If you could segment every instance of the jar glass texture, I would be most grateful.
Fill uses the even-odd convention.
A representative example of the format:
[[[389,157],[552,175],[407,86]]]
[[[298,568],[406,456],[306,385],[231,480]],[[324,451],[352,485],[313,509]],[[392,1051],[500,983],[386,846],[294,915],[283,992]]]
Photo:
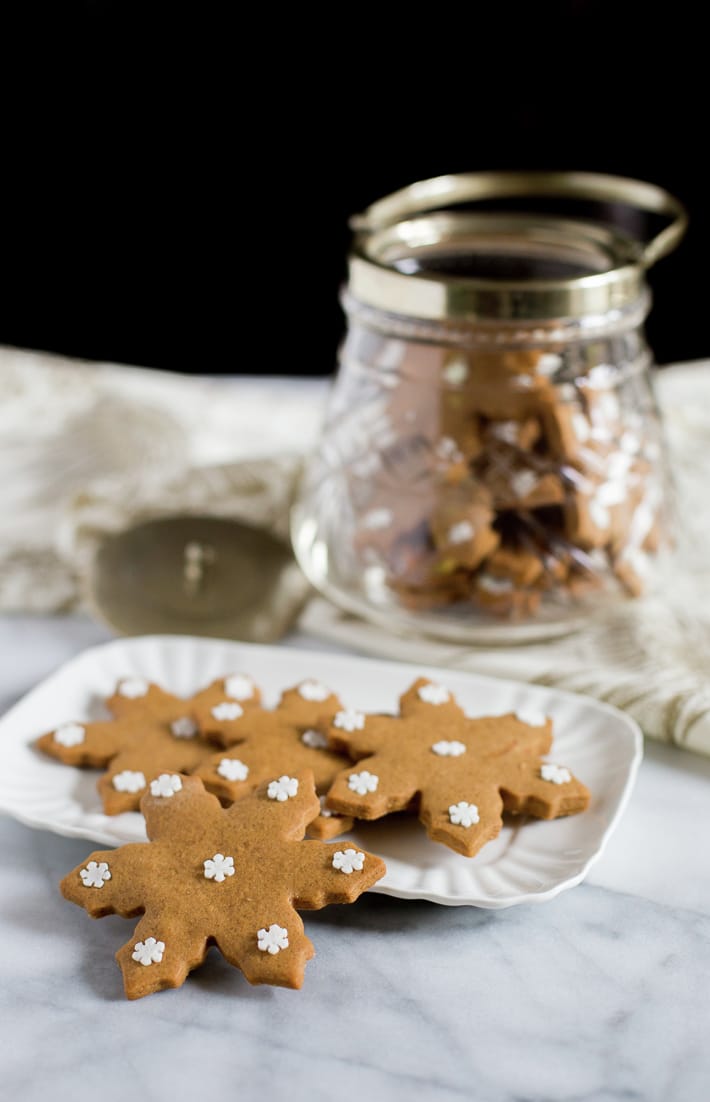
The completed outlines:
[[[348,326],[319,449],[308,465],[292,521],[296,554],[309,579],[338,605],[390,628],[469,642],[521,641],[566,632],[619,602],[648,593],[660,579],[671,542],[669,478],[651,375],[652,358],[642,330],[650,299],[642,274],[621,296],[591,300],[557,318],[524,299],[519,318],[494,295],[487,315],[479,284],[477,317],[453,316],[455,309],[429,309],[420,295],[417,311],[397,312],[380,284],[373,295],[354,267],[343,300]],[[565,239],[518,248],[516,278],[524,252],[525,288],[541,286],[540,271],[559,282],[560,270],[572,285],[587,273],[568,275],[580,255],[569,248],[570,228]],[[392,266],[398,275],[434,271],[444,249],[435,253],[401,252]],[[485,242],[486,279],[493,264],[511,271],[511,254]],[[460,273],[465,254],[447,239],[444,264]],[[464,262],[471,267],[470,236]]]

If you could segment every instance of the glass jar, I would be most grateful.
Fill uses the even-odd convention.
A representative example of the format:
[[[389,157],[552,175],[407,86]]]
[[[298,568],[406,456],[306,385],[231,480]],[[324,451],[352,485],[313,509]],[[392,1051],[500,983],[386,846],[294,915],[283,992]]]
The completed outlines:
[[[424,181],[379,202],[355,221],[356,234],[343,302],[349,325],[319,447],[308,466],[293,514],[293,545],[299,562],[312,584],[342,607],[399,631],[412,630],[460,641],[512,641],[566,632],[612,604],[646,593],[660,575],[671,540],[668,475],[643,326],[651,302],[644,271],[679,240],[685,228],[685,212],[675,199],[653,185],[594,174],[479,173]],[[493,198],[604,203],[604,219],[541,210],[450,210],[451,206]],[[648,242],[606,220],[612,203],[665,218],[665,228]]]

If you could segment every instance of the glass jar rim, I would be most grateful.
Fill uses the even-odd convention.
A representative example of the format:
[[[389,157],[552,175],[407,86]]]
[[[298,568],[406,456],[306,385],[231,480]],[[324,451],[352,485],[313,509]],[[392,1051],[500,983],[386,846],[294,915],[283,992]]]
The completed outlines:
[[[434,321],[522,321],[598,317],[622,310],[644,297],[647,268],[677,245],[688,224],[683,204],[663,189],[645,182],[593,173],[546,173],[502,172],[458,174],[418,182],[377,202],[350,222],[356,232],[349,260],[349,291],[355,300],[396,315]],[[510,198],[517,200],[554,199],[620,203],[644,213],[663,216],[669,223],[647,243],[606,222],[523,210],[508,212],[450,210],[460,204]],[[572,273],[562,278],[497,278],[431,269],[431,261],[485,252],[543,258],[569,266]]]

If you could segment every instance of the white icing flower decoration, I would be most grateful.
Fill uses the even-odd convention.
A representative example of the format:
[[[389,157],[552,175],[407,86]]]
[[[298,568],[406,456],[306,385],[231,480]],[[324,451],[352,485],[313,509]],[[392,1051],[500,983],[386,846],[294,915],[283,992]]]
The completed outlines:
[[[455,825],[461,825],[466,828],[470,827],[479,821],[479,813],[477,805],[464,801],[460,801],[456,804],[450,805],[448,812],[451,823]]]
[[[232,856],[226,856],[220,853],[216,853],[211,859],[204,860],[204,875],[206,879],[212,879],[219,883],[223,882],[225,878],[233,876],[235,871],[234,866],[234,860]]]
[[[448,531],[447,536],[448,543],[452,545],[457,545],[472,540],[475,534],[474,526],[468,521],[464,520],[453,525]]]
[[[323,749],[327,747],[327,740],[326,736],[317,730],[310,729],[303,732],[301,736],[301,740],[303,744],[310,748],[317,749]]]
[[[157,940],[153,937],[149,937],[143,942],[140,941],[135,944],[132,959],[144,966],[148,966],[154,963],[161,963],[165,949],[165,943]]]
[[[225,679],[224,684],[224,690],[226,695],[237,701],[247,700],[254,696],[254,684],[248,676],[241,674],[234,674]]]
[[[547,720],[545,713],[534,708],[521,708],[515,714],[517,719],[521,722],[532,727],[537,728],[546,726]]]
[[[450,695],[448,691],[444,686],[434,683],[429,683],[418,688],[418,696],[424,702],[434,705],[440,705],[449,701]]]
[[[444,380],[453,385],[460,385],[467,379],[469,372],[468,364],[466,360],[459,357],[455,357],[448,362],[442,373]]]
[[[516,445],[519,437],[519,424],[513,420],[509,420],[494,424],[490,430],[493,437],[501,441],[510,445]]]
[[[431,746],[432,751],[439,756],[449,756],[456,757],[465,753],[467,748],[465,744],[457,740],[441,740]]]
[[[443,461],[447,462],[456,463],[463,459],[463,455],[456,443],[451,437],[442,437],[438,442],[435,449],[437,457]]]
[[[72,747],[80,744],[84,741],[86,733],[85,728],[81,725],[77,723],[67,723],[59,727],[54,733],[53,737],[54,741],[65,747]]]
[[[506,594],[513,590],[513,584],[511,580],[506,578],[500,578],[490,574],[484,573],[479,576],[476,581],[479,588],[485,593],[495,596]]]
[[[326,802],[327,798],[324,794],[319,797],[320,807],[320,815],[325,818],[329,818],[333,817],[337,818],[342,817],[328,807]]]
[[[518,499],[523,499],[530,495],[535,489],[540,481],[538,476],[533,471],[527,470],[523,470],[515,473],[511,478],[510,482],[513,492]]]
[[[338,712],[333,721],[333,726],[340,729],[350,732],[363,729],[365,724],[365,714],[354,710],[344,710]]]
[[[109,866],[106,862],[102,862],[90,861],[85,868],[80,870],[80,876],[84,886],[101,889],[104,883],[112,878]]]
[[[376,791],[379,783],[379,777],[367,771],[363,771],[360,773],[354,773],[349,776],[348,781],[348,788],[357,794],[363,796]]]
[[[198,732],[197,724],[188,715],[177,719],[170,723],[171,733],[177,738],[192,738],[196,736]]]
[[[118,694],[128,699],[136,699],[147,695],[150,686],[147,680],[140,678],[129,678],[122,681],[119,686],[118,690]]]
[[[336,851],[333,856],[332,863],[333,868],[344,873],[349,876],[353,871],[361,871],[363,868],[365,857],[363,853],[351,848],[344,851]]]
[[[217,768],[217,773],[230,782],[246,780],[249,774],[249,767],[239,759],[225,758],[221,759]]]
[[[601,503],[597,497],[592,497],[589,502],[588,509],[590,518],[595,527],[601,531],[605,531],[609,529],[611,525],[611,515],[607,507]]]
[[[212,716],[219,721],[232,721],[240,718],[243,714],[243,709],[239,704],[233,701],[229,702],[224,701],[212,707],[211,712]]]
[[[332,692],[323,684],[315,680],[306,680],[299,685],[298,690],[300,696],[304,699],[310,702],[322,702],[328,699]]]
[[[115,775],[112,779],[112,784],[115,790],[122,792],[135,793],[146,787],[146,779],[143,773],[139,771],[135,771],[125,770]]]
[[[591,427],[586,417],[581,413],[574,413],[571,418],[572,429],[577,439],[580,443],[586,443],[589,439],[591,431]]]
[[[284,775],[268,784],[267,795],[270,799],[284,802],[288,799],[296,796],[298,792],[299,783],[297,779]]]
[[[363,518],[363,527],[369,531],[379,531],[384,530],[391,526],[394,518],[391,510],[387,508],[377,508],[369,511]]]
[[[283,928],[276,924],[272,924],[268,928],[263,928],[258,931],[257,936],[258,949],[273,955],[289,947],[288,932],[286,928]]]
[[[540,773],[542,779],[548,782],[558,785],[569,783],[572,779],[571,773],[567,768],[550,763],[546,763],[541,766]]]
[[[155,780],[151,781],[150,788],[151,794],[156,797],[170,798],[176,793],[182,789],[182,782],[180,777],[174,774],[168,774],[164,773],[159,775]]]

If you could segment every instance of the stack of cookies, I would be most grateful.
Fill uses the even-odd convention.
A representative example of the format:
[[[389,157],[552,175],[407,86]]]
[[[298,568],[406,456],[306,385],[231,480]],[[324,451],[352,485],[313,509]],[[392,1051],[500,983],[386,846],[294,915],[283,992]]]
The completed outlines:
[[[365,575],[372,567],[383,572],[387,586],[407,608],[426,608],[465,603],[500,617],[523,618],[537,613],[543,601],[571,604],[601,590],[639,595],[646,587],[661,540],[664,491],[660,461],[659,426],[645,374],[597,363],[566,378],[561,355],[528,348],[517,350],[459,350],[410,341],[389,387],[381,370],[374,372],[381,385],[374,412],[366,409],[371,429],[365,452],[347,461],[346,475],[354,526],[353,544]]]
[[[325,841],[351,829],[354,819],[374,820],[404,810],[416,812],[429,837],[470,858],[500,832],[503,812],[548,819],[583,811],[590,794],[565,766],[545,760],[552,745],[552,720],[538,713],[469,718],[444,686],[420,677],[401,697],[399,715],[371,714],[345,707],[337,695],[319,681],[310,678],[284,691],[275,709],[263,708],[259,689],[250,676],[238,672],[216,680],[189,699],[179,698],[138,676],[122,680],[106,704],[114,718],[100,722],[67,721],[41,737],[37,748],[69,766],[101,768],[98,786],[107,815],[133,810],[144,814],[149,841],[94,853],[62,881],[62,893],[97,918],[113,912],[127,917],[143,915],[131,939],[117,954],[129,999],[181,984],[213,945],[252,982],[301,987],[306,962],[315,954],[297,911],[353,901],[385,875],[384,861],[350,844]]]

